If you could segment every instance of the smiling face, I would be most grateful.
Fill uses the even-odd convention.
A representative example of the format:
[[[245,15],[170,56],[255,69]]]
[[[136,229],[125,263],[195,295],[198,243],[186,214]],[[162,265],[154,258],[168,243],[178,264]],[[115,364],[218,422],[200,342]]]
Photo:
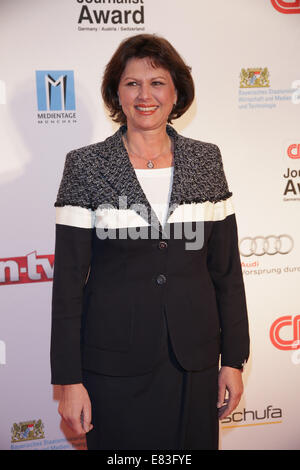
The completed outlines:
[[[177,93],[171,75],[167,69],[160,67],[154,67],[149,58],[133,58],[128,61],[121,77],[118,89],[119,98],[122,109],[127,119],[127,126],[132,129],[142,131],[159,129],[165,127],[173,107],[177,100]]]

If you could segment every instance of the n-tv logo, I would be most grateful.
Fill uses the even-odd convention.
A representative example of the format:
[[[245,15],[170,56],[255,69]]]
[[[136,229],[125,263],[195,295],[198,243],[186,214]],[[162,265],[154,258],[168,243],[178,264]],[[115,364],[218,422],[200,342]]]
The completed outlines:
[[[75,100],[74,77],[74,72],[64,70],[62,71],[36,71],[36,83],[37,91],[38,111],[66,111],[75,110]]]
[[[0,286],[2,285],[21,284],[35,282],[45,282],[53,280],[54,260],[54,254],[46,255],[37,255],[37,251],[34,251],[25,256],[23,256],[12,258],[4,258],[0,259]]]

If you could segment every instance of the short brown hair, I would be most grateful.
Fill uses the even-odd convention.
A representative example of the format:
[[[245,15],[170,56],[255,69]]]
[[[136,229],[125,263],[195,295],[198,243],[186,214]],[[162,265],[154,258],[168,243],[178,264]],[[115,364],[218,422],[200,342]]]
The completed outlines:
[[[114,121],[122,124],[126,124],[126,117],[119,103],[118,90],[120,80],[128,60],[132,58],[149,58],[154,66],[160,66],[168,70],[171,75],[178,97],[177,102],[168,118],[169,123],[178,118],[185,113],[192,103],[194,98],[194,83],[191,74],[191,68],[187,66],[181,57],[172,45],[165,38],[150,34],[139,34],[123,40],[105,68],[101,89],[103,99],[105,104],[110,112],[110,116]]]

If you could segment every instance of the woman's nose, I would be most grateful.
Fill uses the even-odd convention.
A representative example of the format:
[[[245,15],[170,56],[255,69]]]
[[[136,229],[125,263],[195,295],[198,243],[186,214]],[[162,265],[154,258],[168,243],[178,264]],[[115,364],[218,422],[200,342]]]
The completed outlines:
[[[149,99],[150,99],[152,95],[151,93],[151,89],[150,85],[146,84],[142,84],[140,87],[139,92],[139,98],[144,100]]]

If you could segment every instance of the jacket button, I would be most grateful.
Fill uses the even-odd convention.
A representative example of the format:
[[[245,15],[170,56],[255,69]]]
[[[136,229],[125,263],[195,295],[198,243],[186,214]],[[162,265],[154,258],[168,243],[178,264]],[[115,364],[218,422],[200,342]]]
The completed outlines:
[[[163,250],[164,249],[168,247],[166,246],[168,246],[166,241],[160,241],[158,245],[159,249]]]
[[[159,275],[158,275],[156,279],[156,283],[159,285],[162,285],[166,283],[166,279],[167,280],[165,275],[161,274]]]

